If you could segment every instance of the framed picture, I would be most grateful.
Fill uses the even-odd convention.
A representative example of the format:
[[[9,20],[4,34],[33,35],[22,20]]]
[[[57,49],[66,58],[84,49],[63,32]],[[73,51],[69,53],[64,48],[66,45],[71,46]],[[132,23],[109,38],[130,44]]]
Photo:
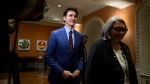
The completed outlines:
[[[28,39],[19,39],[18,42],[18,50],[30,50],[30,40]]]
[[[37,40],[36,50],[39,51],[46,51],[47,45],[47,41],[45,40]]]

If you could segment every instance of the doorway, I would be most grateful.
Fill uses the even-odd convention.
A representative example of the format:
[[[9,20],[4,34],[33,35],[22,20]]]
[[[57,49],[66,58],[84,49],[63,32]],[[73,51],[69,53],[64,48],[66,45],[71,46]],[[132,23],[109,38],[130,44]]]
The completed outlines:
[[[83,30],[83,34],[89,36],[88,42],[85,44],[87,52],[87,56],[88,56],[90,49],[90,48],[94,41],[95,41],[99,39],[101,39],[101,32],[103,25],[104,27],[104,22],[98,17],[94,17],[92,18],[87,21]]]

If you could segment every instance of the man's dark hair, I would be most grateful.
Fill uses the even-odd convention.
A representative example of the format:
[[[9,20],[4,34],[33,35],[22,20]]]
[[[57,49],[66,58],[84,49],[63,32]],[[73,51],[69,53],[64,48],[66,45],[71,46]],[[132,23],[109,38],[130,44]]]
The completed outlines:
[[[85,35],[82,36],[85,37],[89,38],[89,36]]]
[[[68,8],[64,11],[63,16],[66,16],[69,10],[70,11],[74,11],[76,14],[77,16],[78,14],[77,8],[69,7],[71,8]]]

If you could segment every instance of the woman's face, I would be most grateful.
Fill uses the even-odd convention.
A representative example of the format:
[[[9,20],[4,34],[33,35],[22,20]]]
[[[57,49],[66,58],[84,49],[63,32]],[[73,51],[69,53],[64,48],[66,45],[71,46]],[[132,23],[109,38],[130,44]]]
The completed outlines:
[[[109,34],[111,38],[112,41],[121,41],[127,32],[129,30],[125,27],[124,23],[120,22],[121,21],[116,21],[110,31],[110,34]]]

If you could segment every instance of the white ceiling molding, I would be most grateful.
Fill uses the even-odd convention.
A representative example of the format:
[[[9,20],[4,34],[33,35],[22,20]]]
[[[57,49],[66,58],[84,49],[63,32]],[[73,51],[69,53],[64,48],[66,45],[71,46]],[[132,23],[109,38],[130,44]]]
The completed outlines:
[[[61,20],[60,22],[58,21],[47,19],[42,19],[44,20],[36,21],[20,21],[22,22],[36,24],[45,25],[57,27],[61,27],[65,24],[64,23],[63,24]]]
[[[43,23],[43,20],[46,22],[47,22],[47,21],[50,22],[55,23],[59,25],[59,22],[61,22],[60,24],[64,23],[63,22],[63,13],[66,8],[71,7],[77,8],[77,9],[79,12],[77,23],[80,24],[82,23],[82,17],[93,12],[102,8],[106,6],[110,6],[121,9],[126,7],[130,6],[135,3],[136,0],[70,0],[66,2],[66,0],[48,0],[48,4],[50,5],[50,9],[44,14],[44,18],[43,19],[42,21],[38,21]],[[58,7],[58,5],[61,5],[61,7]],[[45,20],[46,18],[46,21],[45,21]]]

